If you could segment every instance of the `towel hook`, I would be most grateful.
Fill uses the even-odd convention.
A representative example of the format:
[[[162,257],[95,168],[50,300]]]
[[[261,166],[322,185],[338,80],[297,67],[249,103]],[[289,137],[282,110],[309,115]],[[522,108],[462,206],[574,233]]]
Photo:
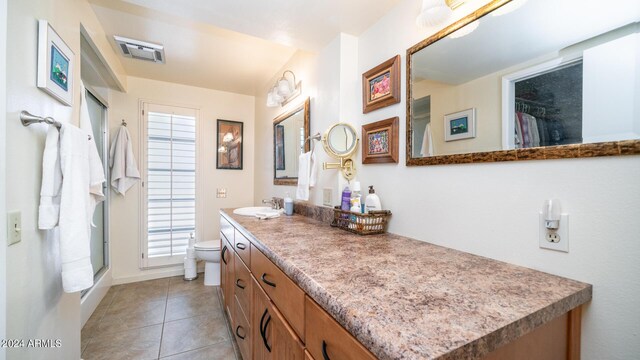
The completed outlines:
[[[127,124],[126,122],[125,119],[122,119],[121,126],[125,126],[126,128]]]
[[[319,132],[314,135],[307,137],[301,147],[301,150],[304,151],[304,146],[308,140],[309,141],[310,141],[311,152],[313,153],[315,146],[315,142],[312,140],[318,141],[321,139],[321,135]]]

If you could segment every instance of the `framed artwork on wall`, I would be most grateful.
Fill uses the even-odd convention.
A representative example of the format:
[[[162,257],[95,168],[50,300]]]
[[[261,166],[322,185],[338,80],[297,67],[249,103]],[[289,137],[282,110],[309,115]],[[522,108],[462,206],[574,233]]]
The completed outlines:
[[[73,102],[73,88],[74,54],[67,45],[46,20],[38,20],[38,38],[37,87],[41,89],[62,103],[68,106],[72,106]]]
[[[476,113],[475,108],[474,108],[446,115],[444,116],[445,142],[471,138],[476,138],[476,129],[475,125],[476,119]]]
[[[400,55],[396,56],[386,61],[363,74],[362,80],[363,98],[363,113],[367,113],[400,102]]]
[[[217,122],[217,142],[216,146],[217,150],[216,157],[216,168],[219,169],[242,170],[243,166],[243,122],[218,119]]]
[[[362,137],[363,141],[362,152],[362,160],[363,164],[381,163],[398,163],[398,133],[399,121],[398,117],[393,117],[388,119],[368,124],[362,126]]]

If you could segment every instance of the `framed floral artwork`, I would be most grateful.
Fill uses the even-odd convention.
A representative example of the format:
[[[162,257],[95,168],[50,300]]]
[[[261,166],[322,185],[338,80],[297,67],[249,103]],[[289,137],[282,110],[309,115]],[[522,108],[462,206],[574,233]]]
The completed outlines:
[[[388,119],[368,124],[362,126],[362,137],[363,141],[362,152],[362,160],[363,164],[381,163],[398,163],[398,133],[399,121],[398,117],[393,117]]]
[[[386,61],[363,74],[362,80],[363,96],[363,113],[367,113],[400,102],[400,55],[396,56]]]

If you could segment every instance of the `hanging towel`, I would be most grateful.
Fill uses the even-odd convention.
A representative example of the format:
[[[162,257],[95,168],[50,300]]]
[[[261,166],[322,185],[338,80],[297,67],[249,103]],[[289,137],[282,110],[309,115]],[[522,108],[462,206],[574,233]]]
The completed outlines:
[[[62,266],[62,278],[63,290],[68,293],[80,291],[93,286],[93,271],[90,259],[90,226],[96,199],[100,194],[90,194],[90,184],[97,182],[97,179],[91,179],[90,148],[87,132],[73,126],[63,124],[60,133],[60,161],[63,180],[61,190],[59,229],[60,245],[60,255]]]
[[[303,200],[307,201],[309,198],[309,188],[315,186],[317,173],[315,166],[315,152],[308,152],[300,155],[299,158],[298,187],[297,185],[296,198],[299,200]]]
[[[140,175],[135,158],[132,151],[131,138],[126,126],[121,126],[114,140],[111,145],[110,152],[111,185],[114,190],[124,196],[126,191],[134,185],[136,181],[140,179]]]
[[[433,146],[431,127],[430,123],[429,122],[426,126],[425,131],[423,137],[422,145],[420,153],[423,156],[433,156],[434,151]]]
[[[62,175],[60,166],[59,139],[60,133],[56,127],[50,126],[47,133],[46,141],[43,156],[43,167],[38,222],[39,229],[46,230],[52,229],[58,224],[60,208],[60,191],[62,183]]]
[[[103,191],[103,184],[106,180],[104,172],[104,166],[100,158],[94,136],[86,98],[86,89],[81,81],[81,98],[80,121],[80,128],[88,134],[88,146],[90,183],[90,219],[92,219],[95,208],[97,204],[105,199]],[[96,226],[92,223],[94,227]]]

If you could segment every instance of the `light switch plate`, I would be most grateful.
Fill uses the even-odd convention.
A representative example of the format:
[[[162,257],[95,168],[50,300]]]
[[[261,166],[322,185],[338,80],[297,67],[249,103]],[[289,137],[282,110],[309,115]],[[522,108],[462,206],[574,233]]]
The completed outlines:
[[[332,207],[332,199],[333,197],[331,188],[324,188],[323,191],[323,205],[326,206]]]
[[[539,214],[539,247],[546,249],[564,252],[569,252],[569,214],[561,214],[559,229],[551,231],[545,228],[545,221],[541,211]]]
[[[8,234],[7,238],[9,246],[21,241],[22,228],[21,225],[21,212],[17,211],[8,212],[8,221],[7,228]]]
[[[217,198],[226,198],[227,196],[227,189],[225,188],[217,188],[216,195]]]

